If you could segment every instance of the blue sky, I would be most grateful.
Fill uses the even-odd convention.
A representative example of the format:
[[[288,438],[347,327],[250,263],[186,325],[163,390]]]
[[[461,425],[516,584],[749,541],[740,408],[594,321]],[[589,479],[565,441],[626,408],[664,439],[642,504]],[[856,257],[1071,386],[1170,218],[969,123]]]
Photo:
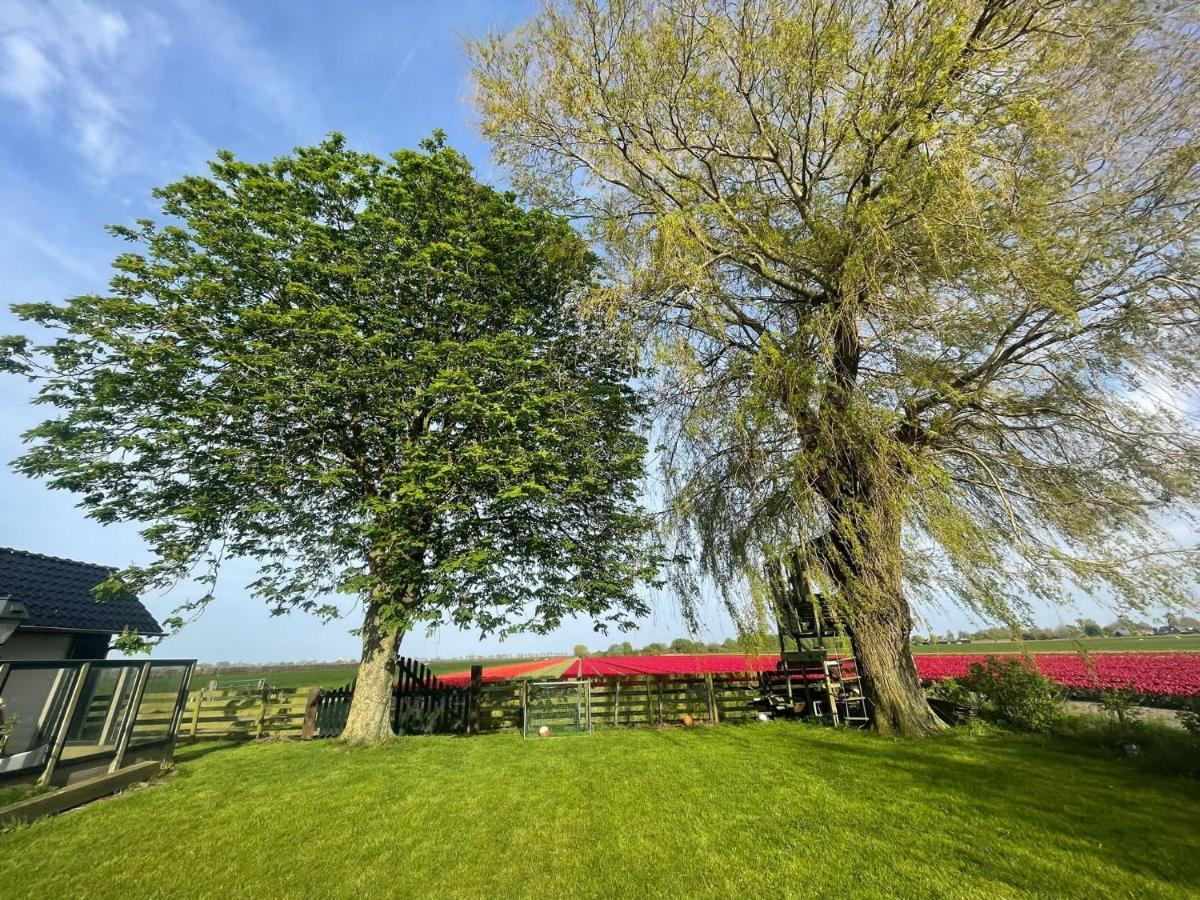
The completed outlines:
[[[500,180],[473,125],[462,45],[464,36],[514,24],[530,13],[527,2],[276,2],[232,3],[219,0],[162,0],[153,4],[73,0],[3,0],[0,4],[0,334],[24,330],[7,309],[11,302],[54,300],[104,289],[108,264],[118,248],[101,226],[157,214],[149,189],[202,169],[218,148],[255,160],[271,158],[339,129],[355,148],[381,154],[413,145],[439,127],[473,161],[482,180]],[[215,605],[157,651],[161,655],[255,661],[357,656],[353,616],[325,625],[302,615],[272,619],[241,587],[252,578],[249,566],[232,565],[223,574]],[[0,545],[122,566],[145,558],[134,526],[99,527],[74,508],[73,498],[16,475],[0,467]],[[581,621],[546,637],[520,636],[503,643],[452,630],[406,638],[406,649],[416,656],[569,649],[578,641],[602,647],[621,636],[597,636]],[[20,453],[19,434],[38,419],[29,384],[11,377],[0,380],[0,457],[5,463]],[[656,598],[655,613],[630,640],[640,643],[680,636],[684,628],[672,598]],[[705,639],[722,639],[733,628],[712,602]],[[164,616],[176,602],[171,596],[147,598],[153,612]],[[932,621],[938,628],[968,624],[957,614],[936,614]]]
[[[117,244],[103,232],[103,225],[157,214],[149,189],[202,169],[219,147],[253,160],[271,158],[339,129],[355,148],[382,154],[415,144],[439,127],[474,163],[482,180],[500,180],[472,123],[462,45],[464,36],[519,22],[533,6],[523,2],[282,2],[228,3],[217,0],[166,0],[151,4],[73,0],[3,0],[0,4],[0,334],[26,330],[7,310],[12,302],[62,298],[103,289]],[[30,406],[31,385],[12,377],[0,379],[0,545],[118,565],[145,558],[134,526],[100,527],[74,508],[73,498],[10,472],[6,463],[20,453],[19,435],[45,412]],[[248,565],[226,567],[215,604],[156,654],[248,661],[357,657],[357,639],[349,635],[354,616],[324,625],[302,614],[272,619],[241,587],[252,578]],[[576,622],[546,637],[518,636],[501,643],[454,630],[405,638],[413,655],[568,650],[578,641],[602,647],[622,636],[596,636],[587,622]],[[684,634],[674,601],[665,596],[655,603],[655,614],[630,639],[640,644]],[[732,627],[713,607],[709,637],[722,639]],[[152,612],[165,616],[175,597],[147,597]]]

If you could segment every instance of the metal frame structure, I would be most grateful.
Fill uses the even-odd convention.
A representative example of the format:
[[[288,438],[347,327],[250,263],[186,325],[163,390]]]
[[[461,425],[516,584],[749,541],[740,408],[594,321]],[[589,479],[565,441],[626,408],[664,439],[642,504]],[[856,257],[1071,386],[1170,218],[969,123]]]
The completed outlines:
[[[165,760],[170,758],[188,695],[188,687],[197,660],[171,659],[123,660],[94,659],[90,660],[16,660],[0,662],[0,701],[4,696],[14,672],[53,670],[57,673],[45,693],[36,733],[46,738],[42,747],[50,747],[47,755],[28,765],[20,765],[7,772],[0,772],[0,783],[30,781],[35,775],[38,786],[70,781],[73,771],[95,772],[99,769],[112,773],[124,767],[132,746],[136,762],[150,754]],[[101,724],[101,749],[64,759],[63,752],[69,741],[68,735],[91,674],[103,670],[121,670]],[[165,732],[148,740],[133,740],[152,669],[183,668]],[[137,669],[136,681],[127,701],[122,700],[131,669]],[[116,738],[109,747],[103,739],[107,734]]]
[[[571,686],[582,689],[578,692],[576,703],[576,721],[581,724],[576,733],[590,734],[594,730],[591,715],[591,704],[590,681],[586,679],[568,680],[529,682],[525,683],[522,692],[522,737],[529,738],[529,688],[548,687],[560,689]]]

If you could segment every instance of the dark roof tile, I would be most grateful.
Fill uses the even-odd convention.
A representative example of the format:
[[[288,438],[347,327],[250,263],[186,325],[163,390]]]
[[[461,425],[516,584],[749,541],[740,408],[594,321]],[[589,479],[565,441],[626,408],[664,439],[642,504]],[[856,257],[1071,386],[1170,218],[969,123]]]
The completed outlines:
[[[135,596],[127,594],[102,603],[96,601],[91,589],[106,580],[115,569],[105,566],[58,558],[16,549],[0,548],[0,598],[10,598],[26,604],[31,617],[23,625],[32,628],[118,633],[126,628],[144,635],[163,634],[159,624]]]

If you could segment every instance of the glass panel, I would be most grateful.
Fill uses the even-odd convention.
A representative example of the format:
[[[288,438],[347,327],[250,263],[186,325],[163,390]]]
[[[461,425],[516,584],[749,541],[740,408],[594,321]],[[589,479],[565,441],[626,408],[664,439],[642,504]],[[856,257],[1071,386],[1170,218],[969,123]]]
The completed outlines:
[[[44,765],[77,673],[77,669],[55,667],[19,668],[14,664],[3,686],[0,702],[0,774]]]
[[[141,703],[138,709],[131,740],[133,745],[159,741],[169,737],[182,682],[187,673],[187,665],[172,665],[152,664]]]
[[[101,666],[93,665],[86,681],[67,732],[62,758],[67,759],[98,753],[115,751],[123,718],[134,691],[140,666]]]

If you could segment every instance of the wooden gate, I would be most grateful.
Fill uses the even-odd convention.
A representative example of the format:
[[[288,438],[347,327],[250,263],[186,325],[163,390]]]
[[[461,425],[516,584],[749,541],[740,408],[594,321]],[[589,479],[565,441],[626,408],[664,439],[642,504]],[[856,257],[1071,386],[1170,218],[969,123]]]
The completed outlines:
[[[468,687],[459,688],[443,684],[422,662],[399,656],[397,680],[393,688],[392,719],[393,730],[398,734],[460,733],[467,730],[471,705],[472,688]],[[357,681],[353,681],[339,689],[322,690],[316,701],[314,737],[336,737],[344,728]]]
[[[342,687],[328,690],[322,689],[316,699],[315,727],[312,733],[312,737],[337,737],[341,732],[345,725],[356,684],[355,680]]]
[[[398,660],[399,676],[394,693],[393,728],[397,734],[459,733],[466,730],[471,693],[471,689],[446,686],[422,663],[401,656]]]

